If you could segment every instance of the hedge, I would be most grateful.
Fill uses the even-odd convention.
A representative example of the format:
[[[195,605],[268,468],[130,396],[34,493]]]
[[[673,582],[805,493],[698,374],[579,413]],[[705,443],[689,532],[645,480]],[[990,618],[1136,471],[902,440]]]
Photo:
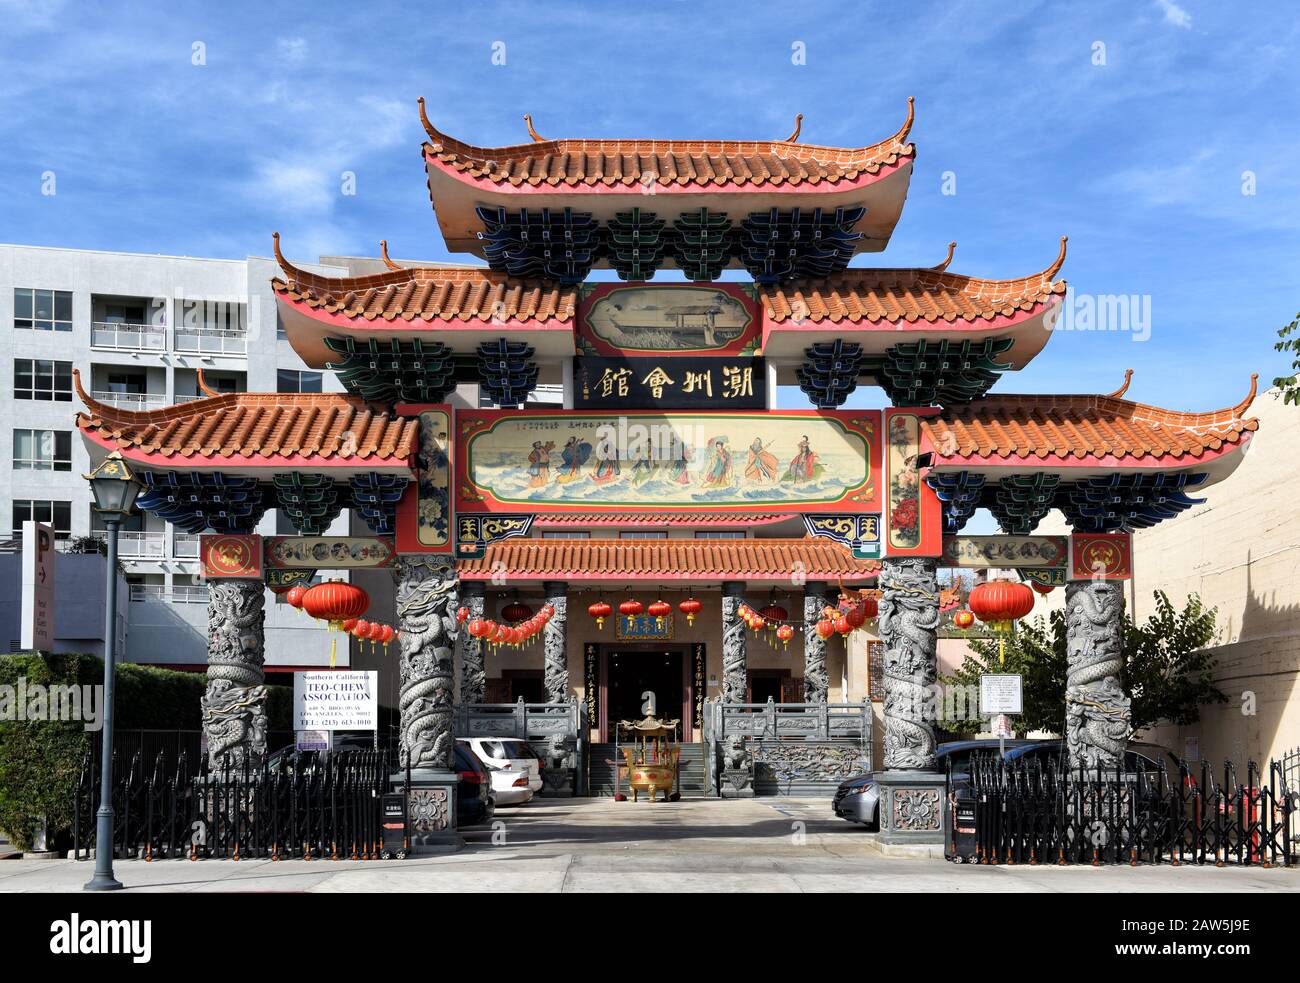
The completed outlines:
[[[100,740],[100,732],[85,731],[83,722],[0,720],[0,826],[18,849],[31,849],[33,831],[44,821],[47,827],[47,840],[53,847],[71,827],[73,796],[83,760],[91,742]],[[196,730],[201,729],[201,699],[206,685],[205,675],[127,663],[116,667],[115,729]],[[101,685],[103,678],[103,660],[86,654],[51,655],[19,654],[0,656],[0,685],[17,686],[20,677],[25,677],[28,685]],[[268,729],[286,731],[292,729],[292,687],[274,684],[268,688]]]

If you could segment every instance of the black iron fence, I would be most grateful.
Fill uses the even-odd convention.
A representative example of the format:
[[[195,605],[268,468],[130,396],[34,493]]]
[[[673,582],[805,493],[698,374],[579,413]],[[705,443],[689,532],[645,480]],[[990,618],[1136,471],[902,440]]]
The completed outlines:
[[[394,763],[386,751],[303,752],[280,756],[257,768],[209,770],[205,755],[196,770],[187,751],[173,758],[161,750],[150,759],[137,752],[125,760],[115,754],[113,795],[115,856],[149,861],[167,859],[380,859],[385,849],[380,797],[388,792]],[[73,829],[75,858],[93,857],[101,787],[97,754],[85,756],[75,795]]]
[[[1221,774],[1203,762],[1199,772],[1183,764],[1174,775],[1166,770],[1072,769],[1059,762],[1006,763],[996,757],[974,756],[968,777],[950,775],[949,858],[981,864],[1188,864],[1290,866],[1298,861],[1294,825],[1298,797],[1280,761],[1271,763],[1266,773],[1251,762],[1240,776],[1232,763],[1225,763]]]

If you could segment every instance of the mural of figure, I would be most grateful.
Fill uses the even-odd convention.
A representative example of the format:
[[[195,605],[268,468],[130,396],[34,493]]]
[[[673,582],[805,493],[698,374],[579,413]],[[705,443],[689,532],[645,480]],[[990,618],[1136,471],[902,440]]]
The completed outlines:
[[[818,468],[816,453],[812,450],[808,436],[804,434],[798,443],[797,452],[787,468],[785,479],[800,482],[814,478]]]
[[[592,445],[586,441],[582,441],[576,436],[570,436],[561,452],[562,465],[556,478],[557,483],[569,483],[582,477],[581,469],[591,455]]]
[[[615,480],[621,476],[621,471],[616,451],[606,456],[598,456],[596,466],[590,474],[592,481],[597,484],[605,484]]]
[[[548,483],[550,471],[550,453],[555,447],[554,441],[534,441],[528,459],[529,487],[543,487]]]
[[[733,476],[732,455],[727,446],[727,441],[725,437],[716,437],[710,443],[708,453],[708,463],[701,480],[705,486],[714,487],[722,487],[729,486],[732,482]]]
[[[672,481],[679,485],[687,485],[690,481],[689,467],[693,454],[693,448],[685,444],[679,444],[672,465],[671,477]]]
[[[744,473],[747,480],[760,483],[776,480],[779,468],[779,463],[776,457],[767,450],[771,442],[764,444],[761,438],[756,436],[749,446],[747,463]]]

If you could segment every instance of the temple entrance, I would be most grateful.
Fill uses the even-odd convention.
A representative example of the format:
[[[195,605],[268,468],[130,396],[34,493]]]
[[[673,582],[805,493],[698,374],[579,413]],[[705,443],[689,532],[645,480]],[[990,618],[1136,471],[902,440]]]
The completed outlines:
[[[613,742],[615,724],[621,720],[635,720],[645,716],[647,703],[653,699],[653,712],[661,718],[674,719],[687,723],[691,720],[690,686],[688,676],[689,659],[682,648],[628,645],[602,651],[600,679],[601,712],[600,717],[602,742]],[[687,729],[685,736],[688,740],[691,735]],[[679,740],[683,733],[679,728]]]

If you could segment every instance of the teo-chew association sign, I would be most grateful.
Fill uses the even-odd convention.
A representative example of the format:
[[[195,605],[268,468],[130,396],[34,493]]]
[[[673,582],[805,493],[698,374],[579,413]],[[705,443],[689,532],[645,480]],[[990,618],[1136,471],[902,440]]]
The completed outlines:
[[[295,731],[374,731],[377,727],[377,671],[341,671],[298,672],[294,674]]]

